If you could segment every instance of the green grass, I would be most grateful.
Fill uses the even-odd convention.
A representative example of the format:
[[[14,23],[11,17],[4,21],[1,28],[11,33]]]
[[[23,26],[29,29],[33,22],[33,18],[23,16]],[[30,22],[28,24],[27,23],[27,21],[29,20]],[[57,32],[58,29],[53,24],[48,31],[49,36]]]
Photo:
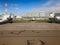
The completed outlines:
[[[14,23],[28,23],[32,21],[33,20],[13,20]],[[36,23],[49,23],[49,20],[35,20]]]
[[[30,20],[13,20],[14,23],[25,23],[30,22]]]

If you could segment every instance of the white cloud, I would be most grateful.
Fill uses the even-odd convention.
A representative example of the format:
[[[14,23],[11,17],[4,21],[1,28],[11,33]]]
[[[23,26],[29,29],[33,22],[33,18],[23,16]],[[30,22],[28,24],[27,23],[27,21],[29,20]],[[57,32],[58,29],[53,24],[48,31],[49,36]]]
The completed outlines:
[[[48,6],[53,3],[54,0],[48,0],[47,2],[42,5],[44,6]]]
[[[58,3],[54,6],[48,7],[44,6],[46,7],[42,7],[31,9],[33,10],[29,13],[34,13],[45,12],[49,13],[50,12],[60,12],[60,3]]]
[[[39,12],[39,11],[45,11],[45,12],[60,12],[60,3],[59,2],[60,0],[58,0],[56,3],[54,0],[51,0],[46,3],[42,7],[36,8],[37,11]],[[52,6],[49,6],[49,5],[56,4]],[[49,7],[48,7],[49,6]]]

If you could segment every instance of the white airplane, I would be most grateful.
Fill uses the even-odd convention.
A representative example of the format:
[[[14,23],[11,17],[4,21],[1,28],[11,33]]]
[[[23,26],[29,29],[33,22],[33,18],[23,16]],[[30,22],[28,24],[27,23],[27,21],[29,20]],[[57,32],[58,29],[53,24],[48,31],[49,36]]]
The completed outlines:
[[[7,14],[5,15],[0,15],[0,24],[3,23],[12,23],[12,19],[14,18],[10,17],[12,16]]]

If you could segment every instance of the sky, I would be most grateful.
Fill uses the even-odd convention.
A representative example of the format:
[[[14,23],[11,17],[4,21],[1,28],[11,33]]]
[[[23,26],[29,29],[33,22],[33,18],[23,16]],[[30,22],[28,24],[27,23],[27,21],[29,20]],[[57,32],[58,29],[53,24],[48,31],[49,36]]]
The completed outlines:
[[[38,12],[39,11],[43,11],[41,10],[45,11],[49,11],[47,10],[54,11],[55,11],[55,9],[60,11],[60,0],[7,0],[8,6],[8,13],[12,13],[18,15],[19,15],[26,12],[30,12],[34,11],[32,12],[37,11]],[[5,6],[6,0],[0,0],[0,14],[4,14],[6,9]]]

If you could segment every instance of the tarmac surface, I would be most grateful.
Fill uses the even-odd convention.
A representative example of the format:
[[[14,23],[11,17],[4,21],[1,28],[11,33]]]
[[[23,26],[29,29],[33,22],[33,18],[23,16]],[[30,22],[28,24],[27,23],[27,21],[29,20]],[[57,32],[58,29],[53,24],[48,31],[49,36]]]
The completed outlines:
[[[10,24],[9,22],[8,24],[4,24],[0,25],[0,31],[3,30],[60,30],[60,24],[54,23],[12,23]]]
[[[0,45],[60,45],[60,24],[54,23],[11,23],[13,24],[7,23],[9,24],[4,24],[0,25]]]

